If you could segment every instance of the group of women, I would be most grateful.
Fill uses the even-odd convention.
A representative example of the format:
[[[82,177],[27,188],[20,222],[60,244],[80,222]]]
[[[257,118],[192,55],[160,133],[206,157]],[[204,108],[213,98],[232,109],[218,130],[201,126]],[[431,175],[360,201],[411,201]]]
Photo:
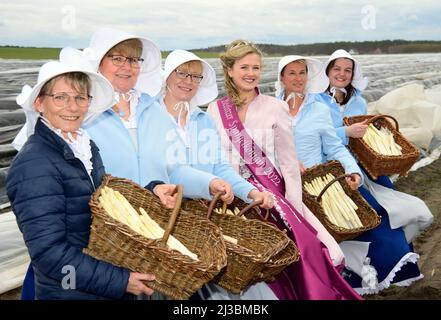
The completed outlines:
[[[151,40],[114,29],[100,29],[92,36],[89,47],[82,50],[63,48],[59,60],[43,64],[35,87],[25,86],[16,101],[26,111],[27,123],[13,143],[21,150],[12,163],[7,179],[7,192],[31,257],[31,264],[24,282],[23,297],[41,299],[131,299],[154,292],[141,281],[154,279],[155,274],[141,274],[97,260],[83,253],[90,235],[91,215],[87,202],[105,173],[130,179],[152,191],[166,207],[173,207],[176,201],[176,184],[184,185],[184,197],[210,199],[215,193],[223,192],[222,200],[228,203],[236,196],[246,202],[260,200],[262,209],[271,209],[269,220],[287,233],[300,250],[300,260],[290,265],[271,282],[254,284],[240,295],[235,295],[209,282],[194,295],[193,299],[325,299],[330,300],[361,299],[360,294],[377,292],[392,284],[407,285],[422,277],[417,266],[418,255],[412,249],[411,240],[432,221],[430,212],[421,200],[395,191],[387,177],[373,181],[365,175],[346,147],[348,137],[361,137],[367,128],[365,123],[343,126],[342,119],[345,115],[365,114],[367,108],[361,92],[366,84],[359,63],[343,50],[336,51],[325,66],[315,59],[290,55],[281,59],[279,65],[276,98],[261,94],[258,88],[262,63],[262,52],[252,42],[234,40],[220,57],[225,80],[226,96],[219,99],[215,70],[205,61],[186,50],[175,50],[168,55],[162,70],[160,50]],[[351,241],[338,244],[316,217],[302,202],[301,171],[331,159],[339,160],[351,176],[346,179],[352,189],[357,189],[382,217],[381,225]],[[76,272],[75,287],[65,285],[65,266],[72,266]],[[391,213],[379,193],[400,199],[402,205],[394,207]],[[199,108],[208,104],[207,113]]]

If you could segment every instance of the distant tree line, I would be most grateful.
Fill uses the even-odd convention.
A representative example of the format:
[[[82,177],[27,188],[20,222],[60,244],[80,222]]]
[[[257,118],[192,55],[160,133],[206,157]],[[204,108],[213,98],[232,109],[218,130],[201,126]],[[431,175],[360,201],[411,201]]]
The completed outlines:
[[[309,55],[328,55],[338,49],[345,49],[352,52],[362,54],[377,54],[400,53],[432,53],[441,52],[441,41],[418,41],[396,40],[386,40],[382,41],[344,42],[346,41],[327,43],[301,44],[295,45],[258,44],[258,45],[266,55],[286,55],[290,54]],[[190,51],[219,52],[225,51],[225,46],[222,45],[200,49],[195,49]]]

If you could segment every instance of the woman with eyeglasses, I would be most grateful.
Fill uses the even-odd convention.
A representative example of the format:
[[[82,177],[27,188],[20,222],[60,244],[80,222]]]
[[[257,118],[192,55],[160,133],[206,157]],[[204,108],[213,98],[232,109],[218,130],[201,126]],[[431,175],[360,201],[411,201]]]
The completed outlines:
[[[240,176],[232,167],[226,158],[220,144],[220,138],[214,123],[210,116],[198,107],[207,104],[215,99],[218,94],[215,71],[208,63],[192,53],[184,50],[175,50],[166,57],[164,68],[164,75],[163,94],[159,102],[169,115],[168,120],[176,130],[168,137],[172,142],[173,148],[168,160],[176,163],[187,164],[192,167],[214,175],[222,179],[230,193],[231,199],[235,195],[247,203],[262,200],[261,207],[270,209],[274,203],[271,194],[267,192],[261,192],[255,187]],[[270,289],[263,282],[249,288],[241,295],[233,294],[214,284],[210,283],[198,292],[199,296],[204,299],[272,299],[276,298]]]
[[[12,162],[7,176],[6,187],[8,196],[31,258],[31,267],[35,274],[35,298],[39,300],[72,300],[119,299],[133,298],[140,293],[153,294],[152,290],[144,285],[142,281],[155,279],[153,275],[134,273],[127,269],[117,267],[84,254],[82,250],[88,245],[91,223],[91,215],[88,203],[92,194],[99,185],[105,172],[98,149],[85,130],[80,127],[85,121],[90,121],[112,105],[113,93],[111,84],[103,77],[95,73],[92,67],[80,59],[73,48],[64,48],[60,54],[60,61],[47,62],[41,67],[36,85],[32,88],[26,85],[17,99],[17,103],[25,110],[27,117],[27,126],[29,138]]]
[[[173,207],[176,201],[175,184],[182,184],[184,188],[184,196],[191,198],[196,197],[210,199],[215,192],[225,190],[225,186],[214,176],[184,165],[171,165],[167,160],[167,154],[170,144],[166,139],[168,133],[173,131],[174,127],[166,121],[168,116],[164,113],[156,98],[160,91],[162,83],[161,68],[161,55],[157,46],[151,40],[113,29],[104,28],[99,30],[92,36],[89,47],[83,50],[83,54],[95,67],[97,71],[110,81],[116,93],[114,106],[102,114],[98,119],[86,126],[87,131],[99,147],[107,173],[129,179],[152,190],[166,206]]]
[[[335,266],[342,266],[343,255],[337,243],[317,219],[302,202],[302,191],[299,163],[296,157],[289,119],[288,107],[286,103],[275,98],[261,94],[258,88],[260,77],[262,53],[253,43],[237,39],[227,46],[227,51],[220,56],[224,73],[227,96],[209,104],[208,110],[221,134],[222,145],[237,172],[261,191],[268,190],[276,200],[269,219],[283,230],[287,230],[289,235],[295,242],[300,252],[300,260],[290,265],[269,285],[279,299],[299,299],[304,300],[333,299],[360,299],[359,295],[343,280]]]

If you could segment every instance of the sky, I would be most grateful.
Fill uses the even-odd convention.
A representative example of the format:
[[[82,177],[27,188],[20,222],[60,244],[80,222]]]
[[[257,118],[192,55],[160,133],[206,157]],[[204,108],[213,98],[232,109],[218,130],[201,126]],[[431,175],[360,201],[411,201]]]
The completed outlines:
[[[159,1],[143,0],[108,0],[104,1],[82,0],[16,0],[12,1],[0,0],[0,45],[11,45],[45,47],[58,47],[71,46],[79,48],[87,47],[92,33],[101,27],[112,27],[153,40],[162,50],[203,48],[225,44],[239,38],[259,43],[267,43],[288,45],[324,42],[400,39],[411,40],[441,40],[441,1],[377,0],[368,1],[282,0],[166,0]]]

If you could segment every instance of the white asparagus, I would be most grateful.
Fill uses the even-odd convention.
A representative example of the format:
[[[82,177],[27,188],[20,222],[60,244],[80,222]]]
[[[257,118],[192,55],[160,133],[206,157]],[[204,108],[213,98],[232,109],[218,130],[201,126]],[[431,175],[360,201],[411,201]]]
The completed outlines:
[[[224,234],[223,233],[223,237],[226,241],[237,245],[238,241],[237,239]]]
[[[331,222],[332,223],[343,228],[355,228],[362,227],[362,224],[356,212],[358,208],[353,201],[345,192],[339,181],[332,184],[322,196],[322,206],[326,215]],[[334,177],[332,174],[328,173],[325,177],[317,177],[310,182],[305,182],[304,185],[306,191],[311,194],[317,196],[320,192]]]
[[[165,231],[157,224],[157,222],[148,215],[142,207],[140,210],[141,214],[137,212],[124,196],[119,192],[112,189],[107,186],[101,189],[101,194],[99,198],[99,201],[101,205],[108,214],[115,219],[125,224],[138,234],[150,239],[157,239],[162,238]],[[197,255],[193,253],[187,248],[177,239],[174,236],[170,235],[167,242],[167,246],[184,254],[195,260],[198,260]]]
[[[379,154],[388,155],[402,155],[402,147],[395,141],[393,133],[387,128],[383,127],[379,130],[371,123],[368,127],[364,136],[363,135],[363,140],[373,149]]]

